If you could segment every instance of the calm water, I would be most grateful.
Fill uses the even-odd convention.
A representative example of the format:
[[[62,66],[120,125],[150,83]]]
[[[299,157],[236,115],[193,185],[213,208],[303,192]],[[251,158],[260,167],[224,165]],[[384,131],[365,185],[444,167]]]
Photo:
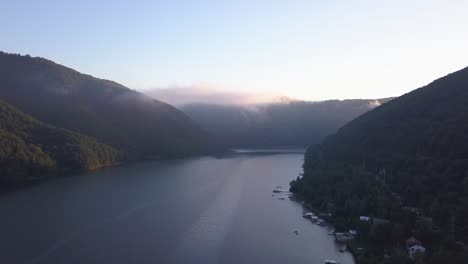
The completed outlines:
[[[297,176],[300,171],[303,158],[302,154],[283,154],[269,155],[239,154],[227,158],[217,159],[208,157],[176,161],[151,162],[107,169],[81,176],[56,179],[43,184],[0,196],[0,263],[190,263],[324,263],[324,259],[334,259],[344,264],[354,263],[350,254],[341,252],[326,228],[317,226],[302,218],[302,206],[289,200],[278,200],[282,195],[271,196],[273,188],[280,184],[286,189],[289,181]],[[293,230],[299,230],[299,235],[294,235]]]

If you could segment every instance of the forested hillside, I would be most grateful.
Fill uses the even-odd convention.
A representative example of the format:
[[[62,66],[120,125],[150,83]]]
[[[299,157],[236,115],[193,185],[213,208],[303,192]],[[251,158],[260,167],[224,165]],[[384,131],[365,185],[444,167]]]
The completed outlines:
[[[6,188],[17,183],[23,183],[36,178],[64,172],[90,170],[114,164],[124,158],[122,153],[111,147],[97,142],[92,138],[64,129],[60,129],[43,123],[5,103],[0,100],[0,189]]]
[[[357,118],[343,127],[335,134],[330,136],[320,144],[311,147],[307,150],[304,166],[304,176],[291,183],[291,190],[301,195],[318,209],[331,211],[340,227],[351,226],[358,215],[368,215],[391,220],[392,224],[385,239],[373,238],[374,243],[388,249],[402,244],[405,238],[415,236],[424,242],[430,253],[427,262],[432,263],[460,263],[464,243],[468,244],[468,161],[468,67],[432,82],[428,85],[393,100]],[[424,225],[420,223],[430,219],[432,224]],[[409,213],[407,208],[417,208]]]
[[[195,122],[215,136],[219,141],[231,147],[261,147],[265,148],[272,147],[304,147],[318,143],[331,133],[335,133],[337,129],[359,115],[368,111],[376,106],[386,102],[391,99],[380,99],[376,100],[334,100],[319,102],[294,101],[290,102],[252,105],[247,106],[235,105],[201,104],[188,104],[179,108],[192,118]]]
[[[217,148],[208,134],[203,131],[184,114],[170,105],[148,97],[114,82],[95,78],[84,74],[42,58],[36,58],[4,53],[0,53],[0,98],[24,112],[42,121],[55,126],[64,128],[93,137],[102,142],[125,152],[133,159],[152,158],[162,158],[205,153],[212,151]]]

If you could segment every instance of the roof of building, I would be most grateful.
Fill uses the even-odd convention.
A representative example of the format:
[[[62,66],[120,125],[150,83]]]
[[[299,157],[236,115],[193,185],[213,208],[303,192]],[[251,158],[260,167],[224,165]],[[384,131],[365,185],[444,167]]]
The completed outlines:
[[[413,246],[418,245],[422,246],[423,244],[422,242],[413,237],[410,237],[410,238],[406,240],[406,245],[408,248]]]

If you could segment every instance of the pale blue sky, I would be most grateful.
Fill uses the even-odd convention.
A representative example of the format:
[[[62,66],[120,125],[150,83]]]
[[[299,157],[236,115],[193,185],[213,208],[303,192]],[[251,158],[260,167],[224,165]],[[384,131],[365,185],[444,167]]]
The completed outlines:
[[[191,86],[206,82],[220,90],[270,92],[311,100],[338,98],[373,98],[400,95],[455,70],[468,66],[468,1],[422,1],[418,0],[366,1],[293,1],[242,1],[150,1],[106,1],[0,0],[0,50],[47,58],[97,77],[111,79],[138,90],[158,87]]]

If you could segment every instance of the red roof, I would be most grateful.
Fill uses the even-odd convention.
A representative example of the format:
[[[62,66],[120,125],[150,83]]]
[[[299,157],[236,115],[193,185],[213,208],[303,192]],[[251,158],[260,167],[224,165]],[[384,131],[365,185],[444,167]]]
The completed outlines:
[[[418,240],[413,237],[410,238],[406,240],[406,245],[407,247],[411,247],[417,245],[423,245],[423,243],[422,242]]]

